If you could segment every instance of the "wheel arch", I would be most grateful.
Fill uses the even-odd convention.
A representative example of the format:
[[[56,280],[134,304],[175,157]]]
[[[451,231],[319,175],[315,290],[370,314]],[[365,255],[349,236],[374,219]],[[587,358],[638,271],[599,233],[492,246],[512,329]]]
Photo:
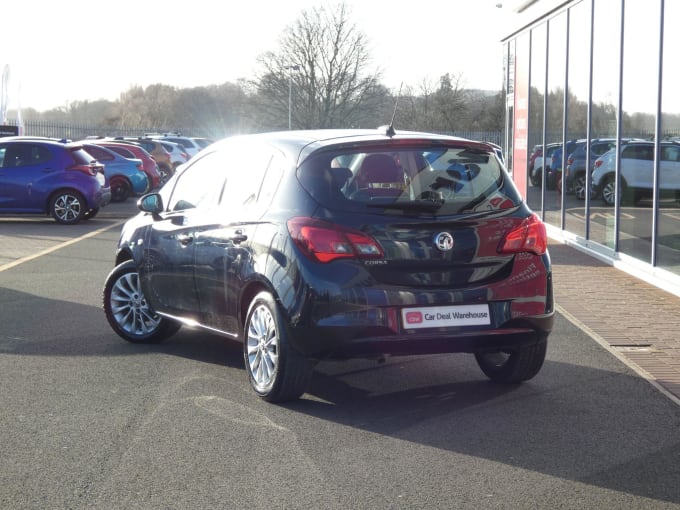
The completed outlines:
[[[275,301],[280,304],[279,297],[272,286],[267,282],[261,279],[256,279],[247,284],[242,291],[240,297],[238,305],[238,321],[240,333],[242,331],[249,308],[251,303],[257,294],[263,291],[271,293]]]

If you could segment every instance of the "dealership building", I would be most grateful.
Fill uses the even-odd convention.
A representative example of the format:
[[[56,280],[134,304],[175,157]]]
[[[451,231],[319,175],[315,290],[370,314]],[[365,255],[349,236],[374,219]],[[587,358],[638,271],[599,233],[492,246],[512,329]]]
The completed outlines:
[[[680,67],[674,62],[680,43],[680,0],[517,0],[500,3],[512,22],[503,38],[506,127],[505,151],[509,170],[531,208],[542,216],[552,237],[571,245],[670,292],[680,296],[680,92]],[[585,140],[580,187],[575,186],[576,162],[549,151],[554,147],[571,149]],[[595,141],[608,141],[613,149],[600,160]],[[531,158],[536,149],[549,155]]]

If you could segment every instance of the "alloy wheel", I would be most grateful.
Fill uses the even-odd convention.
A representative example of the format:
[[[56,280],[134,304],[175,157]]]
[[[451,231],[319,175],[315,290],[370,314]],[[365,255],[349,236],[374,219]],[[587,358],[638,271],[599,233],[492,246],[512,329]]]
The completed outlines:
[[[247,330],[247,357],[249,370],[256,388],[264,389],[270,386],[274,380],[278,369],[279,351],[279,340],[274,319],[268,307],[262,304],[253,311]]]
[[[130,272],[122,275],[114,284],[111,292],[110,303],[114,318],[121,329],[132,335],[146,335],[157,329],[161,321],[160,317],[151,310],[141,290],[137,273]]]

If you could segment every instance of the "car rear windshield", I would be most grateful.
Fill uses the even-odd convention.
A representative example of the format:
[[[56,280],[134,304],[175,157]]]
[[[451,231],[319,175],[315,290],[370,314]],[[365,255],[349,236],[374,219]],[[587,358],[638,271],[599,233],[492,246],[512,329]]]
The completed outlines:
[[[303,187],[321,204],[334,210],[353,211],[371,209],[384,211],[389,214],[426,213],[445,215],[494,210],[515,207],[521,203],[521,197],[508,175],[493,153],[468,146],[437,147],[400,148],[396,150],[344,151],[325,151],[311,156],[299,168],[298,177]]]

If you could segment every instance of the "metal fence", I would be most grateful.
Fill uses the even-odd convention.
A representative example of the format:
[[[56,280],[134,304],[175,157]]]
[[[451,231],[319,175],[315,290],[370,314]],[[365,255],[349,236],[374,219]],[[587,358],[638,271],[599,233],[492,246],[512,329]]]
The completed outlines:
[[[180,132],[186,136],[203,136],[203,133],[195,133],[190,129],[185,130],[171,129],[157,126],[145,128],[136,128],[114,127],[89,124],[77,124],[46,121],[27,121],[23,123],[23,135],[45,137],[62,139],[79,140],[83,139],[89,136],[105,136],[109,137],[122,136],[142,136],[146,133]],[[13,126],[17,126],[16,121],[9,120],[6,125]]]
[[[186,136],[206,136],[195,129],[183,129],[154,126],[146,128],[130,128],[105,126],[90,124],[78,124],[43,121],[25,121],[23,125],[23,135],[75,140],[80,140],[90,136],[106,136],[110,137],[121,136],[142,136],[147,133],[179,132]],[[476,140],[487,141],[501,146],[503,141],[503,133],[499,131],[450,131],[444,132],[439,131],[435,133],[461,137]],[[16,126],[16,121],[8,121],[7,125]]]

